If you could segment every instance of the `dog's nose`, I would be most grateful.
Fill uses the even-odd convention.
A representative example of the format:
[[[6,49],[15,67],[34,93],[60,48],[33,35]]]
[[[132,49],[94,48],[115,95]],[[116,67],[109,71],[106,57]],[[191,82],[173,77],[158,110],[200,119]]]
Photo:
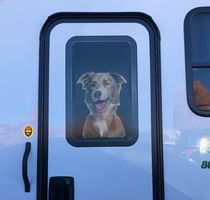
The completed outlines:
[[[100,91],[96,91],[94,94],[94,97],[98,99],[101,97],[102,93]]]

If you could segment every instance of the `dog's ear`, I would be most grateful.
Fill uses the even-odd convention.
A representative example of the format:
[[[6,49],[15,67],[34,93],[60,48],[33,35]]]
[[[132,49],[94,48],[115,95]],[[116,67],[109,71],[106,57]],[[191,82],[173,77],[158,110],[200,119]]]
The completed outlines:
[[[125,78],[117,73],[115,73],[109,72],[109,75],[111,75],[118,85],[121,90],[121,87],[122,83],[126,83],[128,82],[124,79]]]
[[[91,74],[95,73],[93,72],[89,73],[87,73],[82,75],[77,82],[77,84],[80,83],[82,83],[83,87],[81,88],[85,89],[88,82],[88,80]]]

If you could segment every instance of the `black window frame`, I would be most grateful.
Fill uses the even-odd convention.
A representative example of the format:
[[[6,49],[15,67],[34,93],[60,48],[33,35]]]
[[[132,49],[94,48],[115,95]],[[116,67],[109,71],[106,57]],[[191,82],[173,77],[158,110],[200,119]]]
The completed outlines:
[[[195,104],[194,98],[193,81],[194,83],[193,76],[193,69],[206,68],[210,68],[210,61],[205,62],[201,61],[193,61],[192,43],[191,24],[193,17],[199,14],[206,14],[206,13],[210,14],[210,7],[197,7],[188,12],[188,13],[185,18],[184,23],[184,37],[185,53],[185,57],[186,77],[186,83],[187,101],[189,106],[192,111],[193,112],[197,115],[205,117],[210,117],[210,110],[202,110],[198,108]]]
[[[75,36],[69,39],[66,45],[66,138],[68,143],[76,147],[92,147],[125,146],[131,146],[137,141],[138,137],[138,92],[137,69],[137,46],[135,40],[129,36],[112,36]],[[112,48],[111,45],[120,45],[124,44],[129,50],[128,55],[121,55],[119,59],[123,60],[125,56],[129,65],[127,68],[128,73],[121,74],[122,68],[118,70],[119,74],[123,76],[127,81],[126,85],[122,84],[122,89],[119,95],[121,100],[116,112],[119,116],[122,121],[125,131],[125,137],[109,138],[77,138],[74,134],[77,129],[82,133],[81,127],[83,127],[87,116],[89,112],[84,112],[88,110],[88,109],[84,102],[85,95],[84,89],[82,92],[82,85],[75,84],[79,78],[78,76],[76,80],[74,80],[74,72],[84,70],[83,73],[88,72],[117,72],[116,69],[111,67],[107,66],[98,67],[101,62],[100,60],[98,64],[97,68],[92,68],[89,63],[93,58],[87,59],[86,56],[79,56],[78,54],[88,54],[88,52],[84,53],[79,53],[79,51],[75,56],[74,46],[78,44],[84,47],[87,49],[87,44],[95,46],[91,48],[96,48],[95,45],[104,44],[109,45],[109,52]],[[79,67],[75,64],[74,57],[79,57],[79,63],[83,59],[85,59],[85,64],[90,67],[82,66]],[[75,115],[77,111],[82,108],[85,110],[81,113],[85,113],[87,114],[82,116],[79,113],[79,119],[75,120]],[[122,107],[125,109],[124,116],[119,114],[118,112],[120,109],[122,115]],[[104,49],[99,48],[97,53],[101,52],[105,53]],[[125,102],[122,95],[126,98],[130,98]],[[77,121],[81,122],[79,128],[78,128]],[[100,57],[103,61],[103,57],[108,55],[101,55]],[[111,61],[112,54],[108,53]],[[81,104],[78,108],[77,102]],[[95,55],[89,54],[90,57]],[[76,92],[72,91],[76,88]],[[81,93],[80,96],[76,93]],[[111,69],[107,71],[108,67]],[[90,52],[90,49],[86,51]],[[115,58],[115,64],[117,61]],[[126,75],[128,79],[124,77]],[[123,100],[124,104],[121,104]],[[77,96],[77,99],[74,97]],[[83,123],[81,123],[82,119]],[[78,113],[77,116],[78,119]]]

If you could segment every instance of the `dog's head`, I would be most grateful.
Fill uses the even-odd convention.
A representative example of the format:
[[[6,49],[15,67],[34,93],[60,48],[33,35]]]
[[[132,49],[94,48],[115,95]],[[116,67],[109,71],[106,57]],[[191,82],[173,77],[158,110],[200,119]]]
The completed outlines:
[[[97,73],[91,72],[93,73],[87,73],[82,75],[77,82],[78,83],[82,83],[84,91],[86,89],[85,102],[90,110],[91,111],[103,112],[105,110],[111,105],[118,105],[120,100],[119,95],[121,88],[122,83],[126,83],[126,81],[123,76],[119,75],[120,74],[110,72],[108,73]]]

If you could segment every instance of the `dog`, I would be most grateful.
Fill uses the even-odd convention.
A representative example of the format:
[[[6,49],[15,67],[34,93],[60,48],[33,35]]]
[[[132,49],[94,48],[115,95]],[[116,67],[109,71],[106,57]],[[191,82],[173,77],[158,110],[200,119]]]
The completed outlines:
[[[86,73],[81,76],[77,82],[82,84],[82,87],[85,91],[85,102],[87,106],[90,111],[90,113],[87,117],[86,121],[83,128],[83,138],[102,138],[125,137],[125,131],[120,118],[116,113],[118,105],[120,104],[120,93],[122,84],[127,82],[124,77],[116,73],[108,72],[110,73],[96,73],[92,72],[90,73]]]

